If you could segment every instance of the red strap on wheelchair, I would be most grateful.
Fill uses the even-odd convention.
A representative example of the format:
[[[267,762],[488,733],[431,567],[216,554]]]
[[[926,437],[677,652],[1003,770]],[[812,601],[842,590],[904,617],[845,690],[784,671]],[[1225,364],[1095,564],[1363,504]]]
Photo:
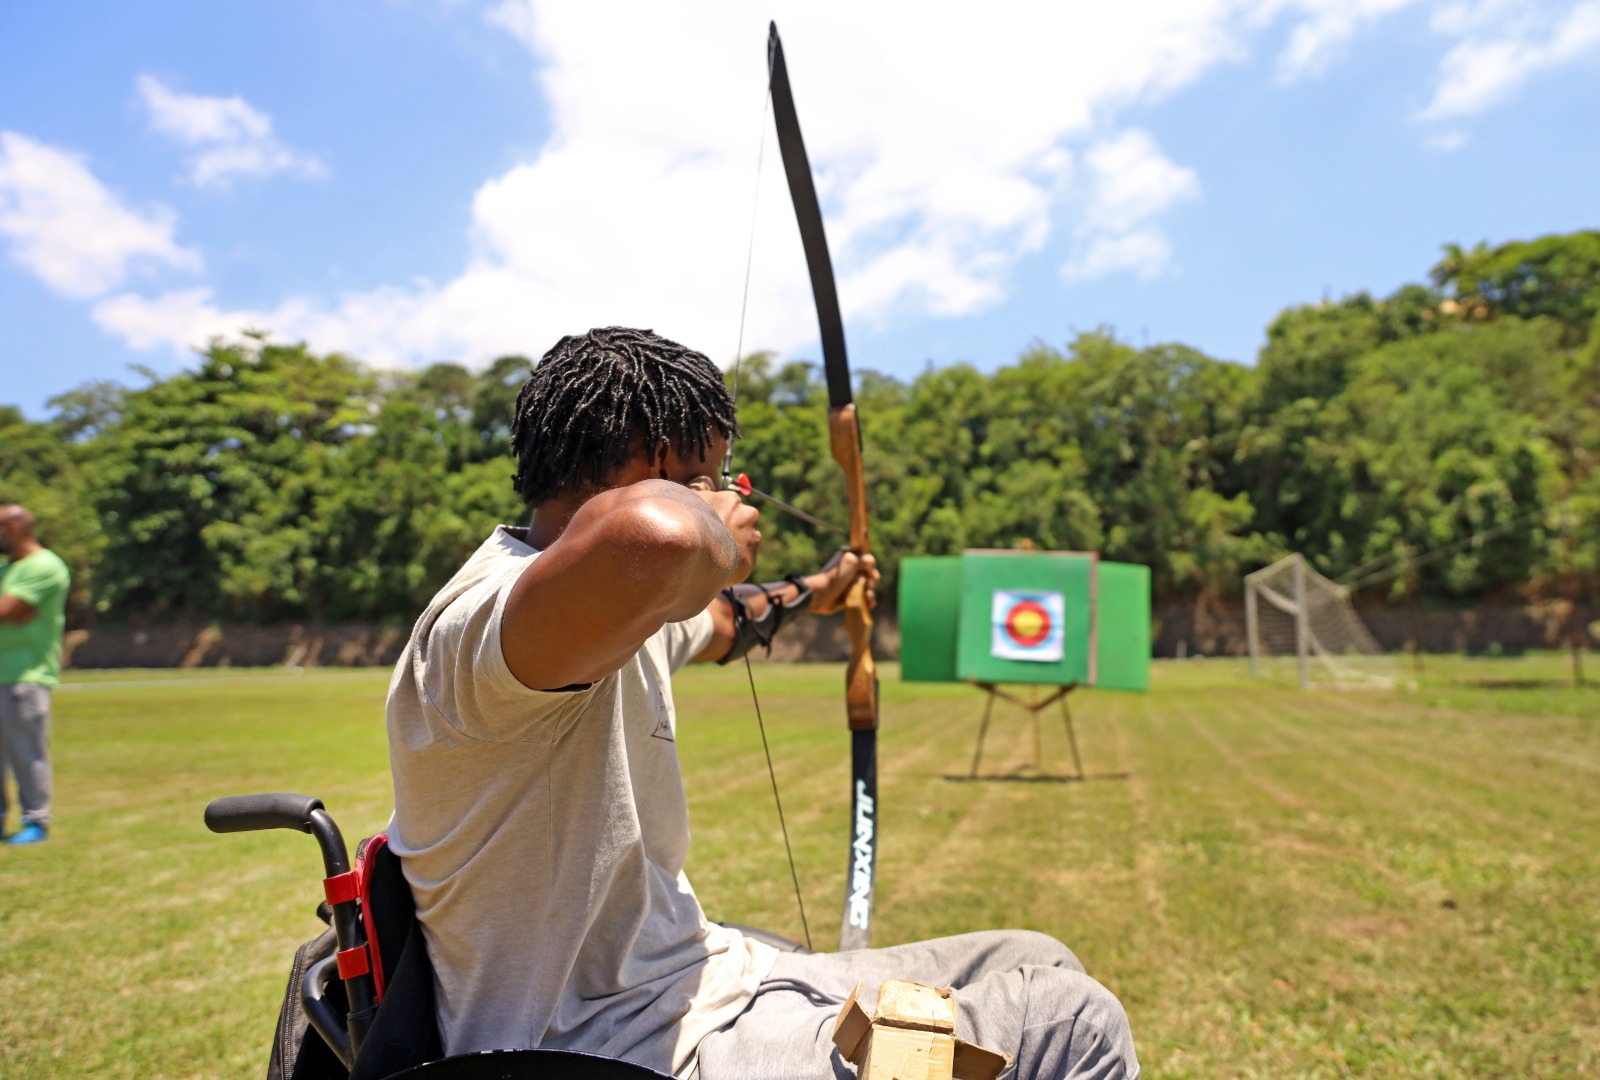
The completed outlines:
[[[341,980],[348,980],[369,973],[371,969],[370,961],[367,947],[365,945],[352,949],[336,953],[338,970]]]
[[[378,962],[371,964],[374,984],[374,1002],[381,1002],[386,992],[386,974],[383,969],[377,928],[371,901],[362,903],[362,916],[369,949]],[[361,892],[364,897],[370,892],[370,887],[378,856],[388,843],[386,834],[380,833],[368,839],[358,853],[356,869],[352,873],[359,875]]]
[[[325,896],[331,906],[357,899],[362,895],[360,876],[358,871],[350,871],[345,873],[324,879]]]

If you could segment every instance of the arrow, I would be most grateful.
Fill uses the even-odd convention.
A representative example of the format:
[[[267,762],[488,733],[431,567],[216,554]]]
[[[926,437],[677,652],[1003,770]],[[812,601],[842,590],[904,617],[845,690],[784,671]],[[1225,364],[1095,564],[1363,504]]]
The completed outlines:
[[[845,530],[758,489],[754,488],[747,474],[742,473],[730,482],[730,487],[744,497],[757,497],[813,525],[835,533],[848,539],[850,535]]]

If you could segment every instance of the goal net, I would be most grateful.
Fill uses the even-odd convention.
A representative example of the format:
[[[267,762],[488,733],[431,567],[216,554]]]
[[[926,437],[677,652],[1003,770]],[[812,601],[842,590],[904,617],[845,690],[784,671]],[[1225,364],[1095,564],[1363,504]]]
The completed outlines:
[[[1382,650],[1350,603],[1347,590],[1314,570],[1298,552],[1245,577],[1247,629],[1251,673],[1253,677],[1294,679],[1303,687],[1312,683],[1362,685],[1392,685],[1398,676],[1394,659]]]

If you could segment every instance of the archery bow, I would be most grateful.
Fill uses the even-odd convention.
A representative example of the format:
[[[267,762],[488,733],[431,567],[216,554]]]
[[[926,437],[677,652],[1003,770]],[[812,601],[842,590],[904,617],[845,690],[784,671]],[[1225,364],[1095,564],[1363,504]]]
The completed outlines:
[[[849,507],[849,546],[861,557],[871,552],[860,431],[845,346],[844,331],[820,209],[790,87],[781,43],[775,22],[770,25],[768,48],[769,86],[779,145],[808,266],[818,319],[829,399],[829,428],[832,455],[845,475]],[[851,646],[846,682],[847,717],[852,739],[850,851],[839,950],[868,947],[871,923],[878,825],[876,750],[878,719],[878,684],[871,648],[872,620],[866,601],[866,579],[857,579],[846,598],[845,623]]]

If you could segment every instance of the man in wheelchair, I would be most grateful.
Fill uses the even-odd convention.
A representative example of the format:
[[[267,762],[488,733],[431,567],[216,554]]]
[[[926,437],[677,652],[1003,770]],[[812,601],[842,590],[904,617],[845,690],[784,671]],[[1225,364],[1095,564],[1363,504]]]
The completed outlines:
[[[833,1017],[858,979],[870,994],[885,977],[957,987],[963,1037],[1017,1055],[1016,1077],[1134,1077],[1139,1072],[1124,1011],[1062,944],[1040,934],[999,931],[841,954],[783,952],[736,929],[708,923],[683,871],[690,840],[670,676],[683,664],[737,658],[799,611],[836,612],[857,579],[878,580],[873,559],[842,552],[814,574],[759,586],[747,583],[759,547],[758,512],[713,480],[736,429],[734,403],[709,359],[647,331],[607,327],[563,339],[547,353],[522,387],[512,429],[516,488],[533,513],[527,527],[498,527],[419,617],[391,681],[386,710],[396,809],[387,834],[412,891],[434,973],[437,1017],[446,1054],[510,1047],[550,1047],[602,1054],[705,1080],[849,1076],[830,1039]]]

